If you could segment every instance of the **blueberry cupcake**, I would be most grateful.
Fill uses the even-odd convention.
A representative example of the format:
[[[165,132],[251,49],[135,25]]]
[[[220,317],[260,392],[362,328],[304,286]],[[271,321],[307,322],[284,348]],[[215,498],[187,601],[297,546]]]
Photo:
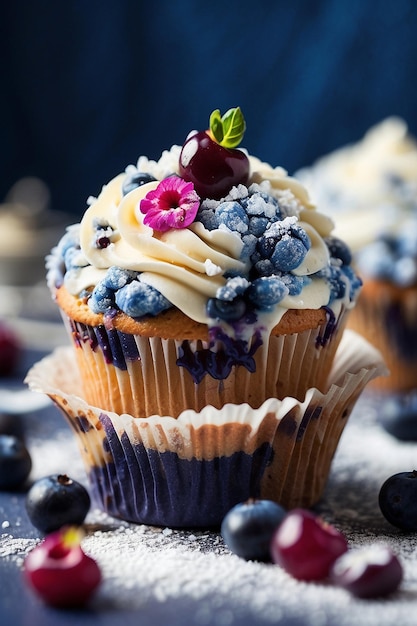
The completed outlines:
[[[374,381],[372,388],[392,392],[409,392],[417,388],[417,142],[409,133],[403,119],[388,118],[368,131],[364,138],[357,143],[341,148],[321,159],[313,166],[298,173],[322,208],[335,219],[337,227],[334,231],[348,242],[354,256],[354,264],[364,283],[355,310],[349,320],[349,326],[368,338],[382,353],[391,375]]]
[[[383,353],[386,364],[391,376],[374,381],[373,388],[394,392],[411,392],[417,388],[417,195],[416,197],[416,215],[404,221],[394,230],[381,236],[357,253],[357,266],[364,279],[364,284],[359,300],[359,304],[350,321],[350,325],[367,338]]]
[[[265,493],[288,504],[311,503],[319,497],[327,473],[320,464],[329,464],[344,422],[360,390],[382,370],[379,358],[362,345],[360,352],[366,364],[358,368],[342,358],[346,371],[359,378],[354,385],[334,385],[335,358],[348,317],[362,285],[352,268],[349,248],[332,234],[333,222],[314,208],[304,187],[281,168],[273,168],[238,147],[246,126],[239,107],[222,116],[215,110],[210,119],[210,131],[192,132],[182,146],[173,146],[156,162],[143,157],[109,182],[89,204],[80,224],[70,226],[47,260],[49,286],[71,337],[72,357],[52,390],[50,361],[44,365],[48,380],[42,383],[42,367],[27,379],[33,388],[46,391],[63,409],[76,433],[99,500],[109,512],[139,522],[178,525],[205,525],[219,522],[228,508],[244,497]],[[288,465],[283,446],[294,463],[307,453],[318,465],[296,491],[285,478]],[[60,370],[64,357],[53,356],[53,369]],[[333,407],[324,418],[326,403]],[[278,431],[286,442],[275,439]],[[66,376],[75,380],[66,386]]]

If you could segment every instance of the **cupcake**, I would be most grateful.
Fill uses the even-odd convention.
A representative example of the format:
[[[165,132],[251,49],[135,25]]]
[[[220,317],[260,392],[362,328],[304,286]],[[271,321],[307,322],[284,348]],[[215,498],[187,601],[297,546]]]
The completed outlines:
[[[358,302],[347,324],[369,339],[381,352],[390,371],[390,376],[376,379],[372,384],[372,388],[392,393],[410,392],[417,387],[417,142],[408,132],[406,124],[399,118],[388,118],[368,131],[364,138],[357,143],[340,149],[322,158],[312,167],[299,172],[298,176],[308,185],[312,195],[324,211],[333,216],[337,224],[336,233],[347,241],[353,253],[355,267],[364,282]]]
[[[92,198],[80,224],[70,226],[47,260],[47,281],[71,337],[71,352],[56,353],[36,366],[27,379],[32,388],[49,394],[64,412],[75,432],[97,500],[110,514],[143,523],[178,526],[218,526],[227,510],[244,498],[266,495],[288,506],[313,504],[320,496],[341,431],[359,393],[370,380],[384,371],[379,355],[364,341],[347,359],[340,347],[347,319],[362,284],[351,267],[349,247],[332,235],[333,222],[315,209],[302,185],[280,168],[273,168],[238,147],[246,127],[239,107],[222,116],[215,110],[210,119],[210,131],[191,132],[182,146],[173,146],[156,162],[143,157],[104,186],[97,198]],[[305,477],[295,487],[294,468]]]

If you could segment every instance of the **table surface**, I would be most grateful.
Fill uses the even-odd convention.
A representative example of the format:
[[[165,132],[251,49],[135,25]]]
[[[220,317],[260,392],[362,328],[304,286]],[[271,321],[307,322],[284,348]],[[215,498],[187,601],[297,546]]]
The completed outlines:
[[[384,431],[377,421],[381,400],[368,392],[359,400],[342,436],[332,467],[324,497],[316,508],[323,517],[345,533],[352,549],[378,542],[390,545],[398,555],[404,567],[404,579],[399,590],[389,598],[369,601],[355,599],[347,592],[328,583],[306,583],[295,581],[276,565],[244,561],[228,551],[219,533],[210,531],[176,530],[131,524],[111,518],[93,507],[86,520],[83,548],[98,561],[103,573],[103,582],[86,610],[62,611],[45,606],[23,582],[21,569],[25,555],[40,541],[40,535],[26,517],[24,492],[0,493],[0,623],[37,626],[82,626],[93,623],[97,626],[163,625],[234,626],[274,624],[320,626],[384,626],[417,624],[417,535],[403,533],[389,524],[383,517],[378,506],[378,493],[383,481],[395,472],[413,470],[417,463],[417,444],[400,442]],[[37,406],[24,394],[21,399],[26,409],[23,417],[25,440],[34,461],[30,481],[51,473],[66,473],[88,486],[84,470],[72,432],[59,411],[45,399],[44,406]],[[56,320],[41,326],[17,319],[15,324],[29,345],[17,376],[14,380],[0,379],[0,392],[24,390],[23,376],[28,367],[45,353],[41,346],[49,350],[65,339]],[[38,404],[44,397],[33,394]]]

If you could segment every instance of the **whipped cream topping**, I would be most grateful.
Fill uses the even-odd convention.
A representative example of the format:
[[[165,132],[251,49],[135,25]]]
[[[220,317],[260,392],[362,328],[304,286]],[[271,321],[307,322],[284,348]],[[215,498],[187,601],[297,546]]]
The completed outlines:
[[[404,223],[417,209],[417,141],[409,134],[406,123],[398,117],[389,117],[370,129],[360,141],[343,147],[321,158],[309,168],[302,169],[295,175],[308,187],[312,198],[324,212],[335,217],[336,225],[334,233],[346,241],[354,253],[361,248],[385,233],[400,234],[404,229]]]
[[[170,151],[165,151],[158,162],[140,156],[136,168],[132,165],[105,185],[97,198],[92,198],[80,224],[70,227],[48,259],[48,283],[52,290],[63,283],[72,295],[86,299],[94,312],[104,312],[110,308],[120,309],[133,317],[156,314],[173,305],[196,321],[209,324],[217,317],[217,305],[232,307],[244,298],[269,329],[275,326],[288,309],[317,309],[323,306],[331,307],[337,315],[342,306],[351,307],[360,282],[350,269],[350,258],[342,254],[334,254],[333,223],[330,218],[316,211],[303,185],[281,168],[274,168],[249,155],[251,174],[248,184],[232,188],[228,196],[221,200],[203,200],[194,222],[185,228],[156,231],[144,223],[139,203],[165,176],[178,174],[179,146],[173,146]],[[136,172],[143,172],[155,178],[124,195],[122,191],[123,180]]]

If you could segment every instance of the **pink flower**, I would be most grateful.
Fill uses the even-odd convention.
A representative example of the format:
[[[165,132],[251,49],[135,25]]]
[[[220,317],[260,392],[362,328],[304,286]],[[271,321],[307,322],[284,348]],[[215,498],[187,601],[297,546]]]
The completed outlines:
[[[145,216],[143,220],[144,224],[158,231],[166,231],[172,228],[184,228],[193,222],[199,207],[200,199],[195,190],[192,182],[187,182],[177,176],[171,176],[162,180],[156,188],[148,193],[140,202],[140,210]]]

